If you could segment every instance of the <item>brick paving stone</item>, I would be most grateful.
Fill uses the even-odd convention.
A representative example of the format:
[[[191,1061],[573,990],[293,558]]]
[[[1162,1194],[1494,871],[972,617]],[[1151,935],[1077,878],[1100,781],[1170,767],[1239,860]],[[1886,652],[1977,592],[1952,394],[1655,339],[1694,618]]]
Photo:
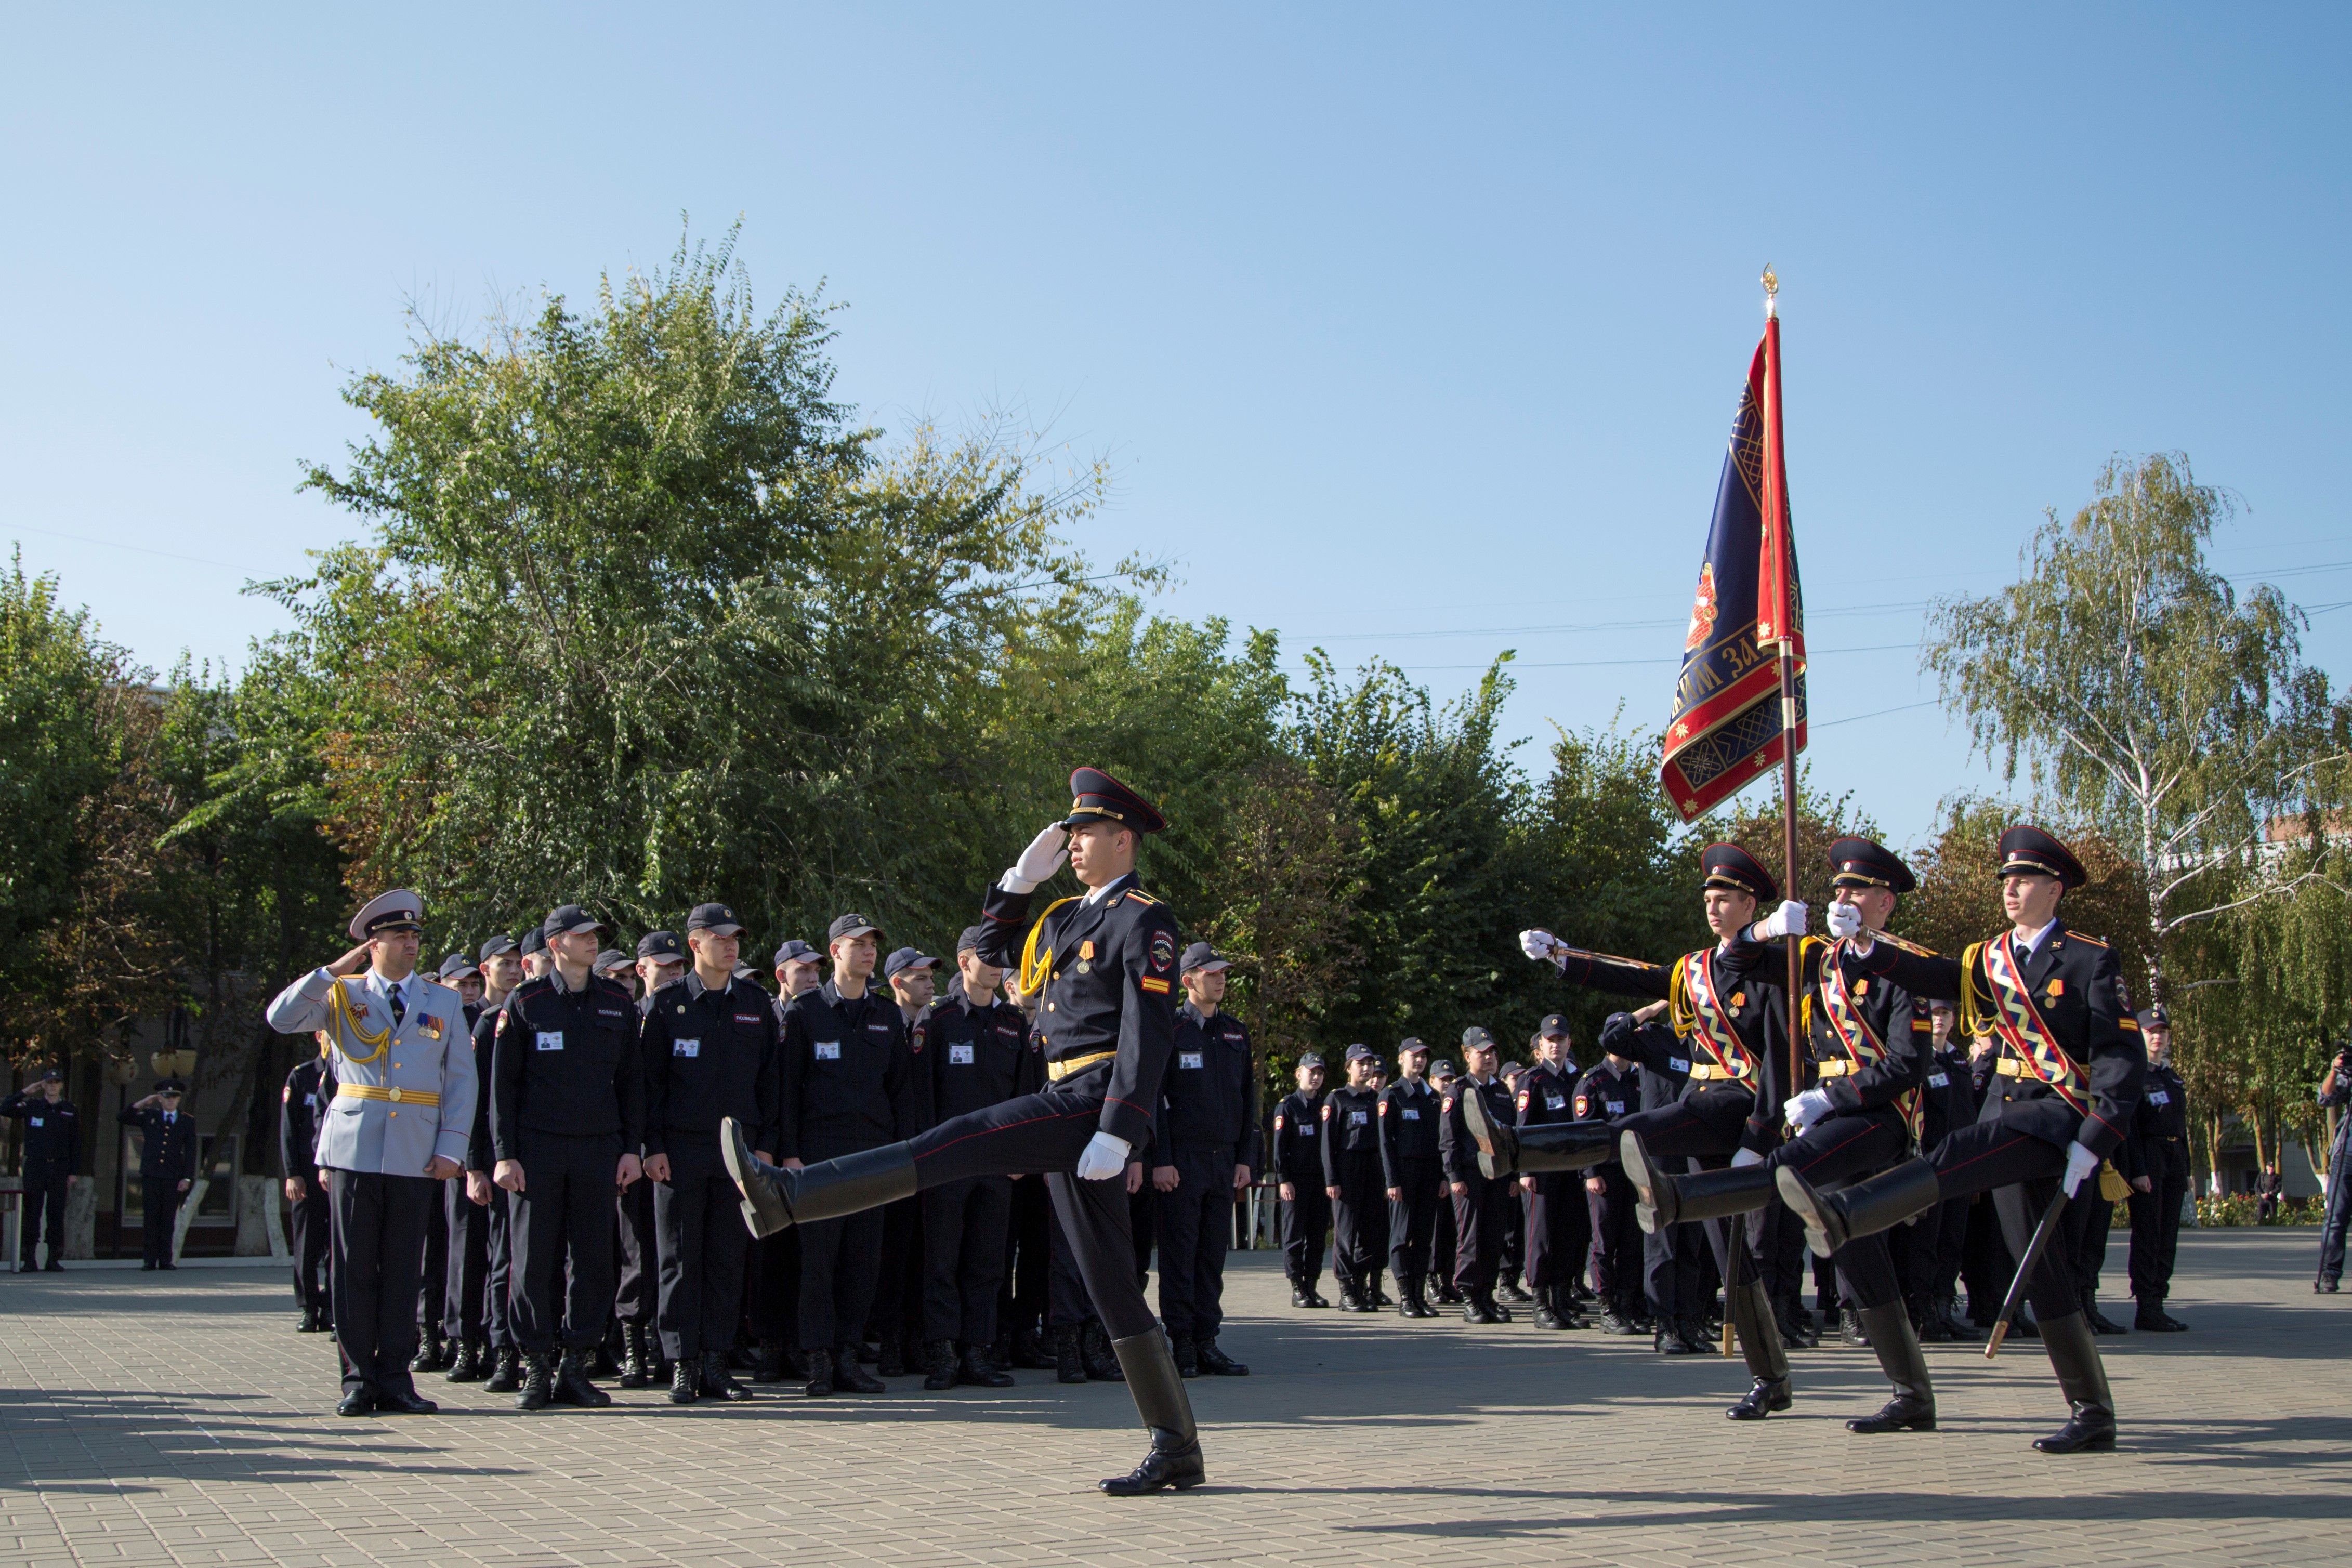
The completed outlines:
[[[2038,1344],[2016,1342],[1990,1364],[1975,1346],[1928,1346],[1944,1423],[1937,1432],[1863,1440],[1841,1425],[1885,1396],[1869,1352],[1832,1345],[1795,1356],[1798,1407],[1757,1427],[1722,1418],[1746,1382],[1736,1361],[1656,1361],[1637,1340],[1292,1311],[1273,1254],[1234,1259],[1225,1342],[1255,1375],[1193,1383],[1213,1484],[1184,1497],[1103,1500],[1091,1479],[1132,1462],[1142,1444],[1125,1390],[1022,1373],[1018,1388],[926,1396],[909,1377],[889,1397],[670,1407],[662,1390],[617,1392],[611,1410],[523,1416],[478,1386],[419,1380],[445,1412],[436,1418],[337,1419],[331,1342],[296,1334],[284,1279],[257,1270],[184,1269],[169,1279],[110,1270],[0,1278],[0,1563],[359,1567],[478,1563],[488,1568],[764,1568],[780,1560],[935,1568],[1055,1562],[1117,1568],[1407,1559],[1424,1568],[1575,1563],[1636,1568],[1769,1565],[2264,1563],[2337,1559],[2352,1512],[2352,1417],[2344,1413],[2352,1299],[2311,1296],[2312,1230],[2190,1232],[2173,1304],[2196,1332],[2103,1341],[2126,1434],[2120,1453],[2060,1461],[2026,1446],[2063,1416]],[[2117,1244],[2105,1300],[2129,1312]]]

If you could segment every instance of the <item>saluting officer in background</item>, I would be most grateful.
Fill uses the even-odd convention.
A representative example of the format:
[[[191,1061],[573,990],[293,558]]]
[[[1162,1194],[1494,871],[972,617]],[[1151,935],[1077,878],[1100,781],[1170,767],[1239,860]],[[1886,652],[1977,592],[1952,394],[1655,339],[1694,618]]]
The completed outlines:
[[[1424,1296],[1437,1213],[1444,1185],[1440,1155],[1440,1098],[1424,1076],[1430,1049],[1417,1038],[1407,1038],[1398,1045],[1399,1080],[1380,1092],[1378,1120],[1383,1175],[1389,1204],[1389,1257],[1391,1274],[1400,1287],[1400,1315],[1421,1320],[1437,1315]]]
[[[292,1254],[295,1293],[299,1309],[298,1333],[315,1333],[332,1324],[326,1272],[331,1224],[328,1197],[320,1180],[317,1146],[323,1073],[322,1055],[329,1046],[323,1031],[319,1031],[320,1052],[295,1064],[282,1087],[279,1123],[280,1158],[289,1211],[289,1249]]]
[[[394,890],[373,900],[355,915],[349,929],[360,946],[281,991],[267,1010],[268,1024],[284,1034],[327,1031],[332,1095],[318,1138],[317,1158],[331,1201],[332,1249],[330,1276],[333,1324],[343,1368],[340,1415],[434,1412],[437,1406],[416,1394],[409,1364],[417,1348],[416,1308],[426,1219],[444,1182],[458,1174],[474,1116],[478,1085],[457,993],[415,974],[423,901],[408,890]]]
[[[178,1079],[159,1080],[152,1092],[118,1113],[120,1124],[142,1129],[141,1176],[142,1201],[143,1270],[175,1270],[173,1253],[178,1212],[192,1182],[195,1166],[195,1133],[193,1122],[180,1111],[184,1086]]]
[[[79,1112],[63,1095],[63,1074],[51,1067],[29,1086],[0,1103],[0,1114],[25,1123],[21,1176],[24,1202],[20,1232],[21,1268],[27,1271],[35,1267],[37,1240],[41,1238],[46,1215],[47,1271],[63,1271],[64,1218],[70,1176],[79,1157],[80,1138]]]
[[[1151,1179],[1156,1193],[1161,1318],[1172,1340],[1180,1374],[1245,1376],[1248,1368],[1219,1349],[1224,1260],[1231,1243],[1235,1201],[1251,1182],[1259,1159],[1257,1075],[1247,1031],[1240,1019],[1222,1010],[1229,966],[1206,942],[1195,942],[1183,953],[1179,971],[1187,999],[1177,1011],[1171,1062],[1161,1082]]]
[[[1300,1308],[1324,1308],[1330,1303],[1317,1291],[1331,1216],[1321,1152],[1321,1107],[1325,1095],[1326,1065],[1319,1053],[1309,1051],[1300,1056],[1295,1070],[1296,1090],[1279,1103],[1274,1120],[1274,1163],[1278,1176],[1279,1220],[1286,1270],[1292,1287],[1291,1305]]]

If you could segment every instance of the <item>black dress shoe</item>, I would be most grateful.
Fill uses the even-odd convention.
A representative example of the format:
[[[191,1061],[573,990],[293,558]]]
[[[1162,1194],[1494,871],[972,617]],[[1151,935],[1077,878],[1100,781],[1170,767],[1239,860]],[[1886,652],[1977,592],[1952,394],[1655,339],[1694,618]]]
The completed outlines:
[[[956,1381],[962,1385],[999,1389],[1015,1386],[1017,1380],[999,1368],[990,1353],[975,1346],[965,1346],[957,1365]]]
[[[865,1395],[885,1394],[888,1392],[887,1385],[857,1364],[854,1347],[845,1345],[839,1348],[835,1357],[833,1385],[835,1391]]]
[[[944,1392],[955,1386],[958,1380],[958,1354],[956,1343],[950,1340],[933,1341],[927,1346],[924,1387],[928,1392]]]
[[[723,1353],[707,1352],[701,1357],[699,1388],[702,1395],[731,1402],[749,1401],[754,1397],[751,1390],[734,1380],[727,1364],[727,1358]],[[688,1358],[680,1356],[681,1364]]]
[[[677,1405],[688,1405],[694,1403],[698,1396],[696,1358],[681,1355],[673,1364],[669,1401]]]
[[[1517,1281],[1507,1279],[1501,1282],[1496,1292],[1503,1301],[1515,1305],[1528,1305],[1534,1299]]]
[[[402,1391],[384,1390],[378,1393],[376,1399],[376,1410],[382,1414],[433,1415],[437,1413],[438,1405],[410,1389]]]
[[[1320,1295],[1319,1291],[1310,1284],[1306,1292],[1308,1298],[1308,1305],[1313,1308],[1328,1310],[1332,1304],[1328,1299]]]
[[[1291,1304],[1294,1308],[1309,1309],[1325,1304],[1318,1300],[1305,1287],[1294,1287],[1291,1297]]]
[[[1116,1496],[1139,1495],[1163,1490],[1188,1490],[1204,1483],[1205,1476],[1202,1452],[1197,1437],[1181,1438],[1174,1434],[1153,1429],[1151,1449],[1135,1469],[1126,1476],[1106,1479],[1097,1483],[1101,1492]]]
[[[1498,1324],[1507,1320],[1498,1314],[1497,1310],[1473,1297],[1465,1301],[1463,1309],[1463,1316],[1465,1322],[1479,1325],[1490,1325]]]
[[[1249,1367],[1225,1354],[1217,1344],[1214,1338],[1195,1341],[1195,1347],[1200,1371],[1211,1376],[1245,1376],[1249,1375]]]
[[[829,1353],[820,1349],[803,1353],[808,1375],[802,1387],[804,1396],[813,1398],[829,1396],[835,1392],[834,1378],[835,1360]]]
[[[342,1416],[363,1416],[373,1414],[376,1409],[377,1396],[374,1390],[363,1386],[349,1390],[343,1395],[337,1406],[336,1413]]]
[[[554,1356],[543,1354],[533,1354],[523,1359],[521,1384],[516,1396],[515,1406],[519,1410],[534,1411],[545,1408],[552,1401]]]
[[[2122,1325],[2108,1319],[2096,1309],[2095,1302],[2086,1300],[2084,1310],[2085,1320],[2095,1335],[2119,1335],[2130,1332]]]
[[[297,1332],[303,1333],[311,1333],[319,1331],[319,1314],[314,1307],[304,1307],[299,1315]]]
[[[494,1349],[490,1354],[490,1372],[483,1385],[484,1391],[501,1394],[518,1392],[522,1385],[522,1369],[519,1352],[511,1345]]]
[[[1054,1364],[1057,1383],[1065,1385],[1078,1385],[1088,1382],[1087,1370],[1081,1347],[1081,1331],[1079,1325],[1065,1325],[1053,1330],[1055,1358]]]
[[[1784,1411],[1791,1407],[1790,1384],[1787,1378],[1773,1379],[1757,1378],[1748,1395],[1726,1411],[1727,1417],[1734,1420],[1762,1420],[1774,1412]]]
[[[1197,1378],[1202,1373],[1195,1343],[1189,1337],[1173,1338],[1171,1342],[1171,1354],[1180,1376],[1187,1378]]]
[[[446,1375],[446,1380],[454,1383],[479,1382],[486,1375],[484,1346],[475,1340],[461,1341]]]
[[[2164,1325],[2164,1332],[2188,1332],[2190,1326],[2186,1322],[2172,1315],[2159,1306],[2159,1314]]]
[[[2032,1447],[2044,1453],[2065,1454],[2114,1448],[2116,1428],[2112,1412],[2095,1406],[2076,1406],[2067,1423],[2056,1433],[2034,1440]]]
[[[602,1407],[612,1404],[610,1396],[595,1386],[587,1375],[584,1352],[566,1352],[556,1364],[551,1397],[556,1402],[566,1403],[583,1408]]]
[[[1341,1292],[1339,1310],[1347,1312],[1358,1312],[1367,1310],[1360,1298],[1351,1291],[1343,1289]]]
[[[160,1270],[168,1271],[176,1270],[178,1267],[175,1261],[166,1260],[156,1265]]]
[[[1907,1430],[1933,1431],[1937,1424],[1933,1402],[1903,1393],[1892,1398],[1874,1416],[1847,1420],[1848,1429],[1859,1434],[1880,1435]]]
[[[1842,1340],[1848,1344],[1865,1346],[1869,1343],[1868,1336],[1855,1310],[1850,1305],[1842,1309],[1839,1321]]]
[[[152,1261],[142,1261],[142,1271],[152,1271],[157,1269],[158,1265]]]

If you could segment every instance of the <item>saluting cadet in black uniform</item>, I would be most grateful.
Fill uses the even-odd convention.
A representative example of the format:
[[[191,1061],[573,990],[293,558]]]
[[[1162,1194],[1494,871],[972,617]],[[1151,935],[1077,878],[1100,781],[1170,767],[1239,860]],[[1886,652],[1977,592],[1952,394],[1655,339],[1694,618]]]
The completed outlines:
[[[289,1249],[292,1254],[295,1294],[299,1307],[298,1332],[315,1333],[331,1324],[326,1267],[330,1245],[331,1210],[326,1191],[320,1182],[316,1151],[322,1075],[322,1059],[314,1055],[296,1064],[282,1087],[279,1123],[280,1161],[289,1208]]]
[[[2158,1005],[2138,1014],[2147,1062],[2141,1100],[2134,1115],[2131,1143],[2137,1149],[2130,1200],[2129,1277],[2137,1303],[2135,1327],[2144,1332],[2182,1332],[2189,1325],[2170,1315],[2165,1306],[2173,1272],[2181,1212],[2189,1177],[2186,1088],[2168,1060],[2172,1030],[2166,1009]]]
[[[646,1085],[646,1173],[653,1187],[659,1281],[658,1321],[664,1355],[672,1364],[670,1400],[684,1405],[702,1396],[741,1401],[752,1396],[729,1375],[727,1357],[739,1319],[748,1238],[737,1218],[735,1196],[719,1152],[720,1119],[732,1115],[752,1128],[761,1147],[774,1148],[782,1108],[779,1027],[764,990],[735,974],[742,927],[727,905],[712,903],[695,907],[687,925],[692,967],[646,998],[640,1041]],[[631,1344],[630,1360],[642,1362],[641,1346]]]
[[[1934,1152],[1836,1194],[1822,1194],[1789,1166],[1778,1173],[1779,1190],[1804,1220],[1812,1249],[1826,1254],[1959,1194],[1995,1189],[2013,1255],[2023,1258],[2033,1222],[2059,1186],[2073,1196],[2126,1134],[2147,1065],[2112,950],[2104,941],[2068,930],[2057,915],[2062,894],[2087,880],[2079,862],[2060,841],[2036,827],[2015,827],[1999,840],[2003,904],[2013,928],[1968,948],[1959,961],[1909,952],[1885,941],[1853,953],[1862,969],[1922,995],[1958,998],[1964,1031],[1989,1027],[2002,1040],[1993,1088],[1978,1122],[1948,1136]],[[2111,1396],[2072,1273],[2053,1240],[2030,1282],[2042,1340],[2071,1409],[2065,1427],[2034,1445],[2047,1453],[2112,1447],[2116,1429]]]
[[[1500,1267],[1507,1210],[1516,1206],[1512,1171],[1487,1169],[1474,1132],[1482,1124],[1508,1129],[1515,1115],[1512,1092],[1496,1072],[1497,1048],[1486,1030],[1474,1025],[1465,1030],[1462,1044],[1468,1072],[1451,1085],[1441,1100],[1441,1158],[1448,1181],[1457,1233],[1454,1283],[1463,1298],[1465,1321],[1488,1325],[1510,1321],[1510,1311],[1495,1301],[1495,1288]]]
[[[1687,1160],[1695,1181],[1715,1187],[1745,1185],[1752,1176],[1719,1174],[1759,1166],[1780,1145],[1783,1106],[1790,1092],[1784,967],[1758,941],[1743,941],[1759,905],[1779,901],[1778,884],[1757,859],[1737,844],[1717,843],[1702,852],[1706,917],[1719,944],[1662,967],[1572,950],[1541,929],[1522,933],[1522,948],[1532,957],[1550,959],[1571,982],[1666,1002],[1672,1031],[1652,1022],[1604,1039],[1603,1047],[1689,1074],[1684,1093],[1669,1106],[1639,1112],[1612,1125],[1628,1176],[1639,1191],[1662,1160]],[[1780,1261],[1764,1241],[1769,1228],[1751,1221],[1738,1258],[1727,1227],[1718,1221],[1708,1228],[1726,1285],[1726,1302],[1754,1382],[1749,1395],[1727,1412],[1734,1419],[1759,1419],[1789,1403],[1788,1365],[1775,1310],[1771,1273]],[[1573,1122],[1536,1130],[1522,1141],[1507,1127],[1469,1129],[1479,1139],[1481,1162],[1502,1173],[1584,1167],[1601,1161],[1611,1141],[1610,1129]],[[1801,935],[1806,911],[1789,902],[1756,936]]]
[[[45,1071],[33,1085],[0,1103],[0,1115],[20,1120],[25,1124],[21,1176],[24,1202],[20,1231],[21,1268],[27,1271],[35,1267],[36,1244],[45,1229],[48,1249],[45,1271],[63,1271],[64,1216],[70,1179],[79,1151],[79,1118],[75,1107],[63,1097],[63,1074],[55,1068]]]
[[[1013,1180],[992,1172],[932,1187],[921,1194],[927,1389],[938,1393],[961,1384],[997,1389],[1015,1382],[994,1364],[1001,1289],[1005,1273]],[[929,1068],[930,1106],[936,1121],[953,1120],[1036,1092],[1042,1085],[1043,1054],[1029,1049],[1029,1025],[1023,1012],[998,994],[1003,972],[979,956],[984,931],[972,925],[958,938],[956,975],[944,998],[926,1009],[914,1027],[914,1038]]]
[[[881,931],[861,914],[836,917],[827,933],[835,977],[787,1003],[782,1011],[782,1109],[776,1152],[785,1170],[880,1149],[921,1127],[927,1099],[905,1019],[893,995],[873,984]],[[879,1207],[864,1207],[800,1220],[799,1337],[809,1376],[804,1390],[810,1396],[887,1393],[887,1385],[858,1365],[856,1337],[864,1329],[878,1276],[885,1217]]]
[[[496,1184],[511,1195],[515,1328],[528,1367],[516,1406],[535,1411],[554,1401],[597,1407],[611,1402],[588,1378],[584,1357],[604,1340],[615,1295],[615,1227],[611,1194],[641,1178],[645,1087],[637,1012],[628,990],[591,972],[604,927],[577,904],[552,911],[541,926],[554,962],[551,974],[526,982],[508,998],[495,1030],[491,1125]],[[559,1304],[559,1281],[569,1282]]]
[[[1256,1069],[1247,1032],[1241,1020],[1221,1010],[1229,965],[1206,943],[1193,943],[1180,960],[1180,978],[1188,998],[1176,1014],[1171,1066],[1162,1078],[1150,1178],[1158,1197],[1156,1224],[1160,1266],[1160,1307],[1181,1375],[1246,1375],[1249,1368],[1220,1350],[1223,1264],[1231,1241],[1236,1197],[1255,1177],[1260,1142]]]
[[[1134,1280],[1124,1177],[1134,1152],[1146,1141],[1172,1044],[1178,939],[1174,917],[1137,885],[1132,864],[1140,836],[1166,825],[1157,811],[1106,773],[1084,768],[1073,774],[1071,814],[1040,833],[986,897],[982,956],[1001,967],[1022,964],[1021,990],[1044,997],[1040,1022],[1050,1083],[1046,1091],[945,1123],[910,1141],[796,1171],[760,1163],[738,1133],[729,1143],[730,1164],[746,1196],[747,1218],[761,1230],[870,1207],[917,1190],[976,1175],[1046,1171],[1063,1228],[1153,1444],[1135,1472],[1099,1483],[1108,1493],[1125,1494],[1198,1485],[1205,1475],[1189,1400],[1167,1343]],[[1087,894],[1059,902],[1033,921],[1029,902],[1036,887],[1060,869],[1066,858]]]
[[[143,1210],[143,1270],[175,1270],[173,1252],[177,1213],[192,1182],[195,1163],[195,1134],[193,1122],[180,1111],[184,1085],[176,1079],[160,1081],[151,1094],[118,1113],[121,1124],[142,1129],[141,1176]]]
[[[1636,1198],[1619,1162],[1612,1159],[1590,1168],[1583,1179],[1591,1229],[1590,1264],[1593,1288],[1601,1310],[1600,1327],[1605,1333],[1635,1334],[1645,1313],[1642,1305],[1642,1233],[1634,1214]],[[1604,1122],[1631,1113],[1640,1103],[1641,1069],[1628,1058],[1607,1053],[1578,1080],[1572,1100],[1574,1120]]]
[[[1385,1186],[1377,1123],[1379,1094],[1370,1085],[1371,1068],[1378,1056],[1367,1044],[1350,1044],[1345,1056],[1348,1081],[1327,1096],[1320,1109],[1324,1191],[1334,1210],[1333,1272],[1339,1286],[1341,1311],[1366,1312],[1377,1311],[1371,1282],[1381,1269],[1381,1242],[1386,1236]]]
[[[1535,1325],[1549,1331],[1587,1327],[1574,1295],[1591,1249],[1591,1218],[1580,1173],[1564,1171],[1525,1175],[1520,1179],[1525,1213],[1528,1282],[1535,1301]],[[1563,1014],[1545,1017],[1533,1043],[1538,1061],[1518,1077],[1515,1101],[1517,1127],[1581,1119],[1573,1108],[1580,1071],[1572,1057],[1569,1026]]]
[[[1310,1051],[1301,1055],[1295,1071],[1297,1088],[1278,1105],[1274,1119],[1274,1163],[1278,1176],[1279,1218],[1286,1274],[1292,1286],[1292,1306],[1299,1308],[1323,1308],[1330,1304],[1317,1290],[1331,1215],[1321,1154],[1321,1112],[1326,1068],[1321,1055]]]
[[[1391,1274],[1400,1288],[1400,1314],[1410,1319],[1436,1317],[1424,1294],[1438,1207],[1445,1186],[1440,1147],[1442,1113],[1439,1096],[1424,1076],[1430,1049],[1418,1039],[1407,1038],[1397,1048],[1401,1078],[1381,1092],[1378,1110],[1383,1178],[1389,1201],[1389,1253]]]

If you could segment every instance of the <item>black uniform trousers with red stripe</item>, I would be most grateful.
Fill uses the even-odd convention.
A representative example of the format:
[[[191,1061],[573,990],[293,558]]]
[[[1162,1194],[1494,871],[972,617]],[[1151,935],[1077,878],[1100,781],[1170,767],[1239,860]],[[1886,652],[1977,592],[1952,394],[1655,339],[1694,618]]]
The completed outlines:
[[[1833,1191],[1883,1172],[1907,1158],[1910,1147],[1909,1130],[1900,1113],[1890,1105],[1828,1116],[1772,1153],[1764,1163],[1770,1167],[1788,1166],[1816,1188]],[[1903,1291],[1884,1232],[1856,1238],[1831,1257],[1844,1301],[1859,1309],[1881,1306],[1902,1299]]]
[[[1946,1201],[1990,1190],[2011,1258],[2022,1260],[2042,1213],[2051,1200],[2068,1161],[2065,1146],[2024,1131],[2006,1117],[2005,1086],[1998,1082],[1987,1095],[1977,1123],[1950,1133],[1929,1155]],[[2082,1304],[2071,1259],[2063,1235],[2053,1238],[2038,1262],[2026,1291],[2038,1317],[2057,1319],[2078,1311]]]

